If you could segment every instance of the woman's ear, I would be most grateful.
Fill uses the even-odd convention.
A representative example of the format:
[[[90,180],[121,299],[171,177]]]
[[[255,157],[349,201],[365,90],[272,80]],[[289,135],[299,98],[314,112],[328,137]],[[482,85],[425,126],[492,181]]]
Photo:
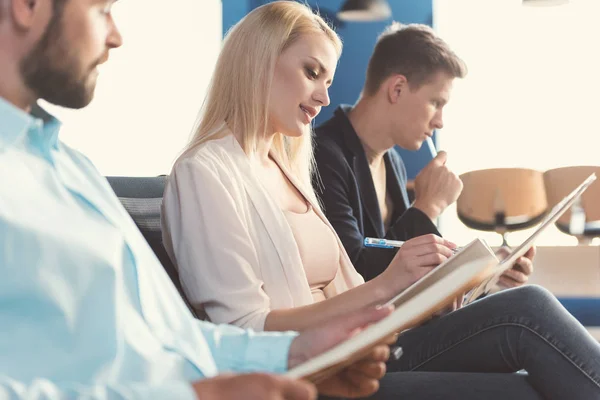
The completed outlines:
[[[387,87],[388,99],[391,103],[395,104],[399,99],[403,92],[403,91],[408,90],[407,80],[404,75],[394,75],[389,77],[386,83]]]

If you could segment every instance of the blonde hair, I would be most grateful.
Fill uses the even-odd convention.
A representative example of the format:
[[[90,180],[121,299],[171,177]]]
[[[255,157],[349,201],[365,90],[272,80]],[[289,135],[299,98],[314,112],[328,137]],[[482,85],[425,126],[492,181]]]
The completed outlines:
[[[246,154],[253,156],[256,152],[259,137],[266,134],[269,119],[268,110],[270,100],[269,95],[278,56],[302,36],[315,33],[324,34],[334,45],[339,57],[342,47],[341,40],[322,18],[316,14],[306,5],[291,1],[276,1],[257,8],[248,14],[227,33],[209,86],[208,93],[198,117],[192,138],[184,153],[188,153],[207,141],[222,137],[230,130],[241,136],[241,145]],[[314,191],[311,184],[311,175],[314,168],[312,133],[309,127],[307,132],[299,137],[290,137],[277,132],[274,137],[271,150],[305,187],[309,194],[314,197]]]

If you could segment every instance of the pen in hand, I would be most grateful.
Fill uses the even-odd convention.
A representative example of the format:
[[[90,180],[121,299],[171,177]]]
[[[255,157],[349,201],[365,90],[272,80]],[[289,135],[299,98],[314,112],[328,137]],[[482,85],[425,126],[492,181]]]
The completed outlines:
[[[368,247],[389,248],[400,248],[405,242],[403,241],[391,240],[375,238],[366,237],[364,240],[364,245]]]
[[[433,142],[432,138],[428,136],[425,141],[428,149],[432,158],[436,158],[437,154],[437,151],[434,143]]]
[[[364,240],[364,245],[367,247],[384,248],[386,249],[399,248],[406,242],[402,241],[384,239],[380,238],[374,238],[366,237]],[[459,252],[462,247],[457,247],[454,249],[452,249],[453,254]]]

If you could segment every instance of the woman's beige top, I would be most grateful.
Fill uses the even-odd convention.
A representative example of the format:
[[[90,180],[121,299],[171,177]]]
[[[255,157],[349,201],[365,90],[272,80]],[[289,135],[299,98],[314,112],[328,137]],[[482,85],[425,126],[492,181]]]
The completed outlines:
[[[314,302],[296,240],[284,214],[260,182],[251,159],[247,156],[232,134],[209,141],[177,162],[168,180],[163,201],[161,218],[164,246],[179,272],[183,288],[194,308],[216,323],[228,323],[257,330],[264,330],[264,321],[270,310],[303,306]],[[337,235],[316,204],[311,204],[313,211],[334,236],[339,253],[335,277],[322,290],[324,297],[331,297],[365,282],[352,265]],[[305,198],[309,198],[295,178],[278,162],[284,173]]]
[[[327,225],[319,218],[310,204],[306,213],[297,213],[289,211],[284,211],[284,214],[289,224],[297,244],[300,256],[306,275],[313,299],[316,302],[321,301],[326,299],[323,289],[333,281],[339,267],[339,251],[335,235]]]

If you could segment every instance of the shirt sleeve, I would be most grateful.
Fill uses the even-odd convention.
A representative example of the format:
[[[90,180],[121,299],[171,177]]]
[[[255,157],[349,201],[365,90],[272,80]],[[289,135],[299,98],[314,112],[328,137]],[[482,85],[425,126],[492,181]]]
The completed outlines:
[[[197,399],[191,385],[185,382],[164,384],[159,386],[153,386],[141,384],[121,385],[110,386],[104,385],[87,386],[74,383],[70,384],[60,384],[44,379],[38,379],[27,383],[21,382],[4,375],[0,375],[0,398],[4,400],[27,400],[31,399],[48,400],[82,399],[95,400],[160,400],[169,398],[187,400],[193,400]]]
[[[299,335],[295,332],[257,332],[228,325],[216,325],[203,321],[197,321],[212,351],[213,356],[220,372],[227,371],[242,373],[247,372],[260,372],[282,373],[288,370],[289,349],[293,340]]]
[[[170,177],[163,200],[163,235],[165,246],[172,249],[172,257],[177,267],[184,291],[195,309],[200,313],[205,312],[212,322],[229,324],[262,331],[270,308],[270,300],[263,288],[264,283],[257,275],[259,264],[257,252],[243,216],[245,212],[239,209],[238,199],[245,195],[230,176],[232,172],[213,165],[212,161],[190,158],[181,161],[176,165]]]

